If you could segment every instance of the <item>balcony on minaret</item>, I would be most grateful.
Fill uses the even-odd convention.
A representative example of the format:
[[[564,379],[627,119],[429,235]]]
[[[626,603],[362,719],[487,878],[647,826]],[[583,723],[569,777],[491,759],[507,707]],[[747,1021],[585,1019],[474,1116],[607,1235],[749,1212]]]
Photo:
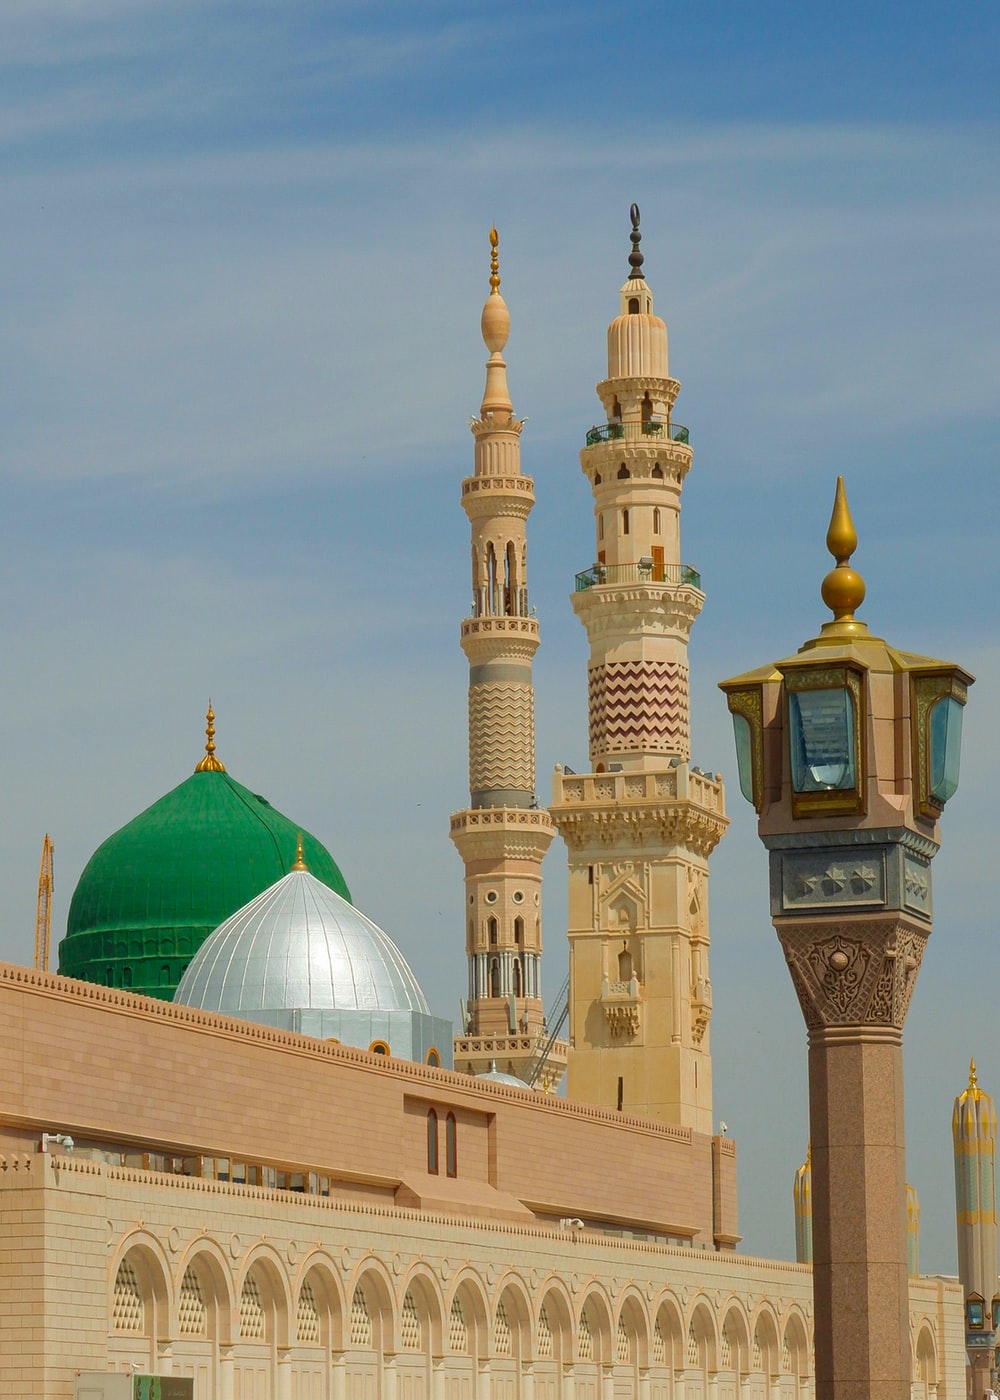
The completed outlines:
[[[586,446],[591,447],[600,443],[627,440],[658,439],[688,445],[690,441],[689,429],[685,426],[671,422],[669,416],[665,419],[655,416],[645,420],[625,422],[612,419],[607,423],[592,426],[586,433]]]
[[[604,976],[601,986],[601,1006],[612,1040],[634,1040],[639,1033],[641,1005],[639,980],[633,973],[627,980],[611,981]]]

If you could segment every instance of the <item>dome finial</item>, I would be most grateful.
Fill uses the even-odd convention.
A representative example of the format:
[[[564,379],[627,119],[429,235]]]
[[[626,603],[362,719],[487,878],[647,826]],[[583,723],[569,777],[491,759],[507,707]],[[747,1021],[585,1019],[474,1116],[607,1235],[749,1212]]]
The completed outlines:
[[[827,547],[836,561],[836,567],[827,574],[823,581],[821,591],[823,600],[834,614],[834,624],[850,624],[853,629],[864,626],[855,622],[854,613],[864,600],[866,591],[864,580],[848,563],[857,546],[857,536],[848,505],[842,476],[838,476],[833,510],[826,538]]]
[[[969,1080],[969,1089],[973,1090],[978,1088],[977,1072],[974,1058],[970,1059]]]
[[[296,859],[292,867],[292,871],[309,871],[304,859],[303,854],[303,837],[300,831],[297,836]]]
[[[499,236],[495,224],[490,229],[489,237],[491,246],[491,272],[490,279],[491,295],[498,295],[500,285],[498,249]]]
[[[628,260],[630,267],[629,277],[633,279],[644,280],[642,269],[644,259],[643,255],[639,250],[639,244],[641,240],[640,226],[640,212],[638,204],[633,202],[630,207],[630,218],[632,226],[630,237],[632,248]]]
[[[216,757],[215,750],[216,746],[214,741],[215,731],[215,717],[210,698],[206,719],[206,736],[205,757],[196,765],[195,772],[225,772],[225,765]]]

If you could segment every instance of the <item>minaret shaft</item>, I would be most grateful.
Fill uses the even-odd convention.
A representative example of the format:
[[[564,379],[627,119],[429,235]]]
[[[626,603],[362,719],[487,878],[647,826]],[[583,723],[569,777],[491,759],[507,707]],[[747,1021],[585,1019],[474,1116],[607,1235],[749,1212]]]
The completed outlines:
[[[608,330],[608,377],[597,386],[607,421],[591,429],[579,458],[594,499],[595,563],[577,576],[572,606],[587,631],[590,650],[588,669],[590,774],[556,771],[551,815],[569,850],[570,1040],[569,1097],[712,1132],[712,1083],[708,1026],[711,1013],[708,917],[708,856],[727,826],[721,780],[689,769],[688,636],[704,600],[697,573],[681,563],[679,520],[682,484],[693,460],[687,432],[672,420],[680,384],[669,376],[667,326],[655,315],[638,248],[638,210],[634,210],[631,274],[621,291],[621,311]]]
[[[534,502],[533,483],[520,469],[521,422],[513,414],[502,353],[509,330],[509,315],[499,289],[494,229],[491,291],[482,315],[482,335],[490,354],[480,415],[471,425],[475,441],[474,472],[462,483],[462,503],[470,522],[472,606],[461,628],[461,644],[469,662],[468,729],[470,806],[451,818],[451,836],[465,864],[466,947],[469,977],[464,1030],[455,1040],[455,1067],[481,1073],[492,1065],[521,1077],[538,1055],[546,1038],[541,983],[541,864],[554,833],[550,819],[535,799],[534,709],[531,663],[539,642],[538,625],[528,604],[526,522]],[[566,1047],[558,1047],[547,1063],[545,1081],[554,1088],[563,1074]]]

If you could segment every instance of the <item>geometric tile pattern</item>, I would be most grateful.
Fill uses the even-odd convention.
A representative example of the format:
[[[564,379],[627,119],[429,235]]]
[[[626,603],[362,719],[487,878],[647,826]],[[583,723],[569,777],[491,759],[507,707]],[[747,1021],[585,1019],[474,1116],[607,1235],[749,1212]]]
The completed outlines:
[[[449,1322],[449,1344],[452,1351],[458,1354],[468,1354],[469,1346],[468,1328],[465,1320],[463,1307],[460,1299],[456,1298],[452,1303]]]
[[[371,1347],[373,1338],[373,1328],[365,1294],[363,1287],[359,1284],[355,1289],[351,1311],[351,1342],[353,1346]]]
[[[264,1340],[264,1311],[259,1287],[254,1276],[249,1274],[243,1286],[240,1302],[240,1337],[255,1340]]]
[[[578,1332],[578,1347],[580,1359],[584,1361],[592,1361],[594,1356],[593,1336],[586,1310],[581,1313]]]
[[[537,1349],[537,1354],[540,1359],[551,1359],[553,1355],[553,1337],[545,1305],[543,1304],[539,1315]]]
[[[652,1351],[652,1357],[654,1365],[666,1365],[666,1348],[665,1339],[658,1319],[654,1329]]]
[[[689,740],[688,695],[688,670],[675,663],[647,660],[608,663],[590,668],[588,676],[590,748],[592,752],[608,753],[639,749],[686,755]]]
[[[623,1319],[619,1318],[617,1336],[617,1362],[624,1364],[629,1363],[631,1359],[631,1340]]]
[[[412,1350],[421,1350],[421,1324],[415,1300],[411,1291],[408,1290],[404,1297],[401,1315],[401,1339],[403,1347]]]
[[[470,791],[475,792],[493,788],[512,788],[530,792],[534,790],[534,729],[533,692],[530,685],[500,683],[471,686],[469,692],[469,737]]]
[[[508,1357],[512,1355],[512,1336],[504,1302],[501,1300],[497,1307],[495,1319],[494,1338],[494,1354],[501,1357]]]
[[[318,1344],[320,1340],[320,1333],[318,1312],[313,1291],[310,1283],[307,1279],[303,1284],[300,1291],[297,1312],[297,1338],[298,1342]]]
[[[135,1272],[128,1260],[123,1260],[119,1267],[115,1281],[112,1322],[114,1328],[119,1331],[141,1333],[143,1329],[143,1305],[141,1293]]]
[[[192,1268],[188,1267],[185,1273],[180,1290],[178,1311],[180,1334],[187,1336],[205,1336],[207,1332],[207,1311],[198,1277]]]

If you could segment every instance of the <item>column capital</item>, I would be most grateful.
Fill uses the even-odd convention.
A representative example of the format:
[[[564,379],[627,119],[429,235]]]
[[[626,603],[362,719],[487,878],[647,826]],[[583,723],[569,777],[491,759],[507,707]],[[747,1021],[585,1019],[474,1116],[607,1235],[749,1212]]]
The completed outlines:
[[[929,933],[927,929],[892,915],[861,920],[811,920],[802,923],[776,919],[775,926],[808,1029],[856,1027],[860,1030],[881,1028],[901,1033]]]

